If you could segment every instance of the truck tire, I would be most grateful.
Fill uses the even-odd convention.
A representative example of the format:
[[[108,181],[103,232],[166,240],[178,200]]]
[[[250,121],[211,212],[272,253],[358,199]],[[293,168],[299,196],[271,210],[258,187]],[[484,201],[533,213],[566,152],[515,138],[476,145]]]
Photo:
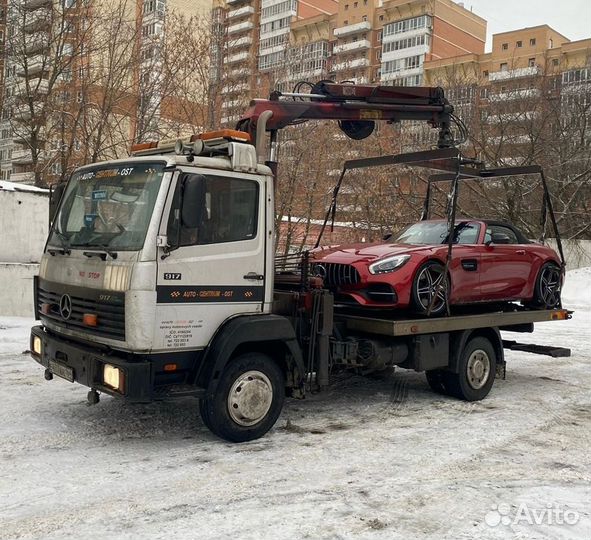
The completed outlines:
[[[259,353],[248,353],[237,357],[228,364],[222,374],[213,395],[200,400],[200,412],[203,422],[213,433],[226,440],[233,442],[244,442],[262,437],[275,423],[281,411],[285,396],[285,377],[281,369],[269,356]]]
[[[486,337],[474,337],[467,342],[459,358],[458,373],[446,372],[443,379],[449,394],[467,401],[476,401],[484,399],[490,391],[495,380],[497,355],[491,342]]]

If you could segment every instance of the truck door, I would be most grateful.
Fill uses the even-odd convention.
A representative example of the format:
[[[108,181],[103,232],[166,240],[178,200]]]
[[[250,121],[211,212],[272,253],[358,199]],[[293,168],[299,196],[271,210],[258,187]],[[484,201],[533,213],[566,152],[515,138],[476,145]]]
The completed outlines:
[[[215,332],[224,321],[235,315],[262,312],[265,289],[265,182],[255,175],[229,173],[212,174],[209,170],[203,174],[184,172],[178,173],[174,192],[169,194],[160,234],[166,234],[172,250],[159,248],[156,293],[157,298],[155,340],[159,349],[199,348],[207,345]],[[203,182],[197,193],[193,190],[190,194],[199,198],[198,218],[192,222],[197,227],[186,227],[182,218],[180,204],[183,185],[192,175]]]

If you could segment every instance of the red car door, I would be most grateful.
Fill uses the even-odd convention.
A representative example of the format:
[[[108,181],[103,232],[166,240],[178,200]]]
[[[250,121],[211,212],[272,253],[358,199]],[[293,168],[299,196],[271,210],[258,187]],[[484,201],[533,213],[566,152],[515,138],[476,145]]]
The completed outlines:
[[[505,300],[522,298],[524,290],[528,284],[532,260],[527,244],[521,243],[516,233],[512,228],[498,224],[489,224],[485,236],[485,246],[482,252],[480,280],[481,294],[481,300]]]
[[[452,284],[451,299],[452,303],[465,303],[478,301],[480,297],[480,269],[482,252],[484,247],[481,241],[481,229],[485,225],[478,222],[468,222],[458,226],[452,249],[451,278]]]

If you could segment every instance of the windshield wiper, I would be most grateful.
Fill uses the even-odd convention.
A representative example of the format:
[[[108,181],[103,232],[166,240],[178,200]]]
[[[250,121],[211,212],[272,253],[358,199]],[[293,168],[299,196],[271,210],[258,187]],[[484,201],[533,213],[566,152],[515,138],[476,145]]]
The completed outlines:
[[[60,248],[48,248],[47,250],[53,257],[58,253],[64,255],[70,255],[71,251],[67,243],[68,237],[63,233],[55,229],[54,228],[53,232],[60,240],[62,247]]]
[[[93,251],[84,251],[83,255],[89,258],[95,256],[100,258],[105,261],[108,254],[112,259],[117,259],[118,253],[108,248],[105,244],[101,244],[97,245],[89,242],[85,242],[87,243],[71,244],[71,247],[90,247],[88,248],[96,247],[100,249]]]

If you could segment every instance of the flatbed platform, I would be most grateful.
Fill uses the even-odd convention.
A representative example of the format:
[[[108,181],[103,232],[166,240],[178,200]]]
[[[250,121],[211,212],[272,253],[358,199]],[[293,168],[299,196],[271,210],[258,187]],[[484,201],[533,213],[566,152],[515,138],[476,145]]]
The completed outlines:
[[[365,317],[343,314],[335,314],[335,318],[345,323],[348,330],[395,337],[457,331],[469,329],[496,327],[509,330],[509,327],[556,320],[566,320],[571,318],[571,312],[564,309],[556,309],[552,310],[528,310],[500,311],[480,314],[456,315],[446,317],[415,319],[383,319],[375,317]]]

